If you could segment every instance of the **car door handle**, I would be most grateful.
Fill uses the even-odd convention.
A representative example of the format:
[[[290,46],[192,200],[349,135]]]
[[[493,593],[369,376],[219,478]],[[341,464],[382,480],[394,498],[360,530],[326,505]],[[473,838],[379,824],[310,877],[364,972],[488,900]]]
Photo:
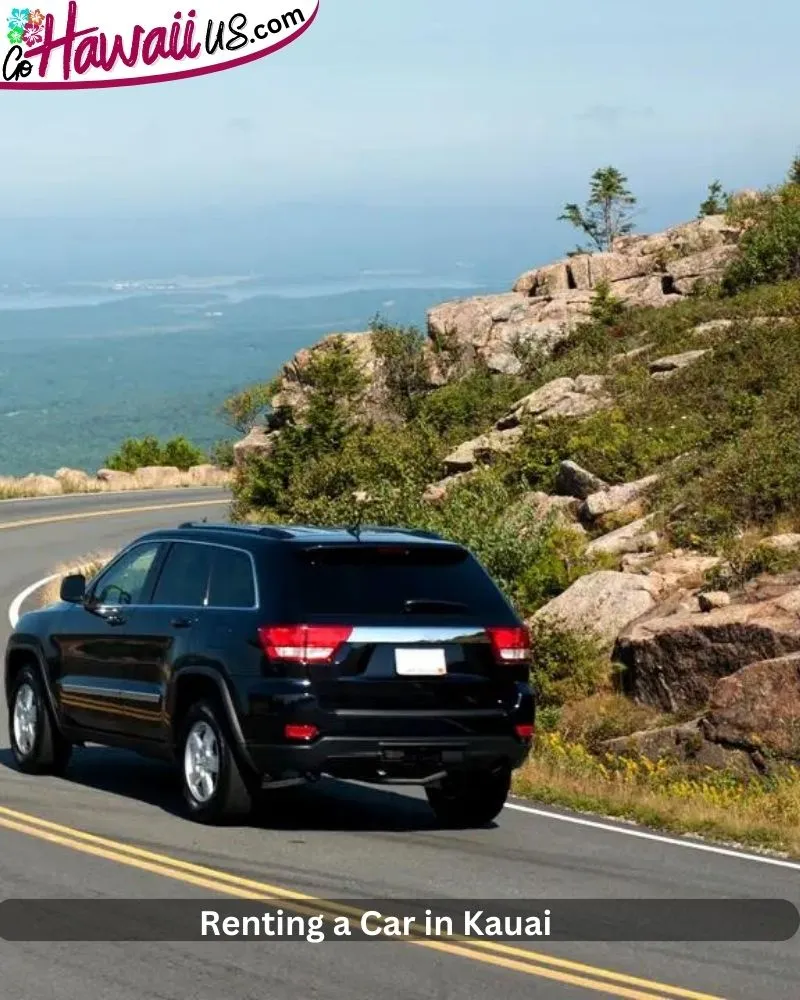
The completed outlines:
[[[117,613],[110,613],[102,616],[104,621],[110,626],[115,627],[125,625],[127,621],[123,616]]]
[[[173,628],[178,629],[187,629],[192,627],[195,623],[195,619],[187,618],[175,618],[170,623]]]

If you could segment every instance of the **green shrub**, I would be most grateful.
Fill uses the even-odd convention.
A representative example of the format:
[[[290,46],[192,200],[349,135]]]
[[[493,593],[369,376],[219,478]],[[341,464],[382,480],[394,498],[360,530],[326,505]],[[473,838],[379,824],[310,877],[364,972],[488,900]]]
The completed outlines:
[[[162,443],[155,437],[150,436],[140,439],[126,439],[122,444],[119,451],[106,460],[106,467],[115,471],[134,472],[139,468],[151,466],[174,466],[184,471],[196,465],[204,464],[207,459],[203,452],[184,437],[177,437]]]
[[[514,403],[529,391],[528,385],[516,377],[492,375],[485,367],[479,366],[460,379],[450,383],[428,394],[421,400],[417,416],[418,421],[431,427],[445,442],[459,443],[483,432],[510,409]]]
[[[347,342],[342,336],[331,339],[328,349],[312,354],[304,369],[303,380],[306,391],[306,406],[302,416],[307,447],[310,452],[315,453],[328,449],[334,450],[340,446],[357,423],[359,404],[368,385],[368,379],[360,369]]]
[[[741,589],[751,580],[763,574],[777,574],[789,571],[800,567],[800,551],[783,551],[764,545],[761,540],[743,536],[732,540],[721,546],[722,563],[707,572],[704,589],[708,591],[733,591]]]
[[[623,695],[604,691],[573,701],[562,710],[559,717],[558,730],[568,741],[580,742],[595,752],[605,740],[629,736],[636,732],[654,727],[663,722],[660,712],[650,707],[638,704]]]
[[[610,281],[602,280],[596,284],[590,307],[590,314],[594,323],[602,327],[614,327],[625,313],[626,309],[625,303],[612,293]]]
[[[699,210],[699,217],[715,215],[724,213],[730,205],[731,195],[725,192],[723,187],[719,179],[709,183],[707,197],[701,204]]]
[[[584,635],[564,627],[548,618],[540,618],[531,623],[533,662],[531,681],[537,694],[538,703],[543,706],[560,706],[566,703],[595,694],[608,680],[609,668],[608,659],[597,641],[588,633]]]
[[[223,440],[216,443],[212,448],[209,454],[209,459],[216,467],[224,469],[229,469],[233,467],[235,458],[234,449],[234,442],[231,440]]]
[[[205,463],[207,458],[204,452],[183,437],[176,437],[166,442],[163,446],[161,454],[162,460],[159,464],[176,467],[184,471],[192,467]]]
[[[276,382],[255,384],[238,392],[226,399],[221,408],[220,415],[236,430],[241,434],[247,434],[252,428],[271,408],[271,401],[277,390]]]
[[[383,378],[390,403],[399,415],[406,419],[412,418],[418,409],[421,397],[429,388],[423,348],[425,343],[425,337],[414,327],[404,328],[392,326],[376,318],[371,327],[372,343],[381,364]]]
[[[783,281],[800,277],[800,186],[788,183],[763,200],[739,208],[740,213],[750,213],[754,223],[741,237],[738,256],[728,267],[722,281],[723,290],[729,295],[753,286]]]
[[[679,509],[672,524],[672,533],[678,544],[699,544],[711,549],[747,528],[756,525],[768,526],[780,517],[797,518],[800,514],[800,414],[783,423],[778,433],[772,419],[764,415],[755,426],[730,439],[711,452],[683,464],[676,488],[671,491],[671,498]]]

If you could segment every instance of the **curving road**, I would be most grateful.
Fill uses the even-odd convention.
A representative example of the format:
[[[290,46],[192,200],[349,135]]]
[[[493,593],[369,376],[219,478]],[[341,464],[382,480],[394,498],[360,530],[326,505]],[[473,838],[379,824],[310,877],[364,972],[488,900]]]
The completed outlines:
[[[287,890],[330,899],[498,898],[777,897],[800,903],[800,865],[662,837],[634,828],[515,803],[505,810],[494,829],[456,833],[434,829],[427,807],[417,794],[327,783],[275,799],[272,812],[245,826],[218,830],[190,825],[178,815],[175,785],[168,769],[127,754],[89,749],[77,752],[67,779],[28,779],[11,768],[4,706],[0,735],[0,898],[102,897],[136,899],[233,897],[245,893],[277,896]],[[291,1000],[299,997],[349,1000],[497,995],[565,1000],[591,996],[746,1000],[795,1000],[800,992],[800,951],[796,939],[778,944],[551,943],[535,948],[432,947],[404,943],[348,944],[246,943],[56,944],[0,942],[4,996],[92,1000],[161,1000],[174,997]],[[0,640],[4,646],[9,627],[8,610],[19,595],[59,564],[86,552],[118,547],[143,531],[196,518],[221,519],[227,513],[223,493],[183,490],[164,493],[89,496],[0,503]]]

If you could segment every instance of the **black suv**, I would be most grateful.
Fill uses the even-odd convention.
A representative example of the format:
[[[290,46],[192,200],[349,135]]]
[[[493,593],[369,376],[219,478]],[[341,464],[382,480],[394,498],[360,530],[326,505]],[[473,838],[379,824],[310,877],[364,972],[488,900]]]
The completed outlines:
[[[480,564],[465,548],[424,532],[379,528],[359,530],[190,524],[145,535],[123,550],[88,586],[83,576],[69,576],[62,582],[61,603],[25,615],[10,638],[6,654],[5,681],[12,749],[19,768],[29,773],[64,773],[73,746],[95,742],[179,762],[189,814],[210,823],[246,813],[261,790],[314,780],[322,774],[368,782],[424,785],[430,803],[443,825],[485,825],[499,813],[507,797],[512,769],[522,764],[530,748],[534,725],[528,632]]]

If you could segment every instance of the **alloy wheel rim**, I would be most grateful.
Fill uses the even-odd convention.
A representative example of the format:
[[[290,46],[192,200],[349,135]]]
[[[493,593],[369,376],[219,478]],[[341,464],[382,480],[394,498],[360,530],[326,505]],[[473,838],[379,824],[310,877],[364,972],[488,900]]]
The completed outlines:
[[[35,692],[32,686],[26,682],[21,685],[17,692],[14,704],[13,721],[14,738],[17,748],[23,756],[28,756],[33,750],[36,740],[39,716],[38,706]]]
[[[193,798],[200,803],[206,803],[212,799],[217,789],[219,777],[220,760],[218,740],[212,727],[206,721],[198,721],[192,726],[186,741],[184,756],[184,771],[186,784]]]

